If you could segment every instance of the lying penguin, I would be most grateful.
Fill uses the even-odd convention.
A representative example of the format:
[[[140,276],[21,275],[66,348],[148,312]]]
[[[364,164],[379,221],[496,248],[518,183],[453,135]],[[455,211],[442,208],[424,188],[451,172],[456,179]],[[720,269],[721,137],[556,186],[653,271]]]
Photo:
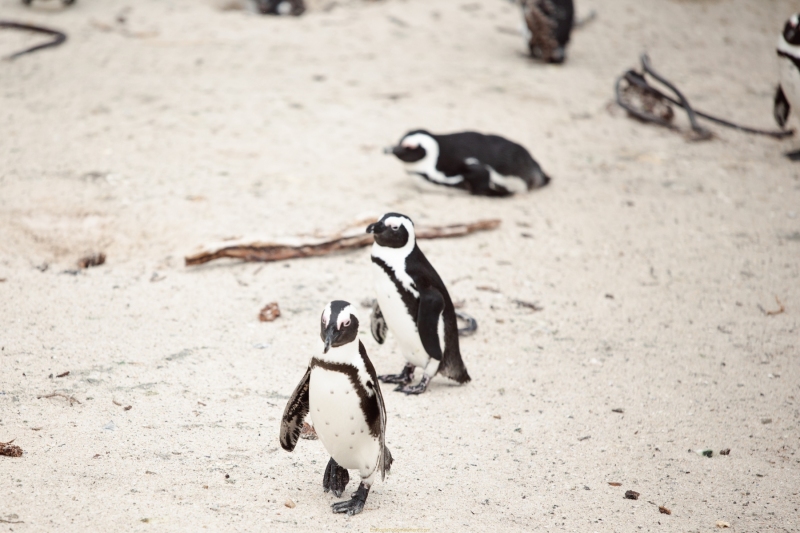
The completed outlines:
[[[550,63],[563,63],[566,58],[566,47],[569,41],[574,21],[574,9],[573,0],[521,0],[521,4],[526,28],[526,38],[531,56]]]
[[[777,45],[777,53],[779,57],[780,77],[780,83],[777,90],[774,102],[774,114],[776,121],[781,128],[785,127],[788,121],[791,109],[795,108],[795,118],[800,110],[800,14],[794,14],[786,23]],[[793,161],[800,161],[800,150],[785,154]]]
[[[473,195],[506,196],[544,186],[551,180],[525,148],[500,136],[469,132],[435,135],[423,130],[415,130],[404,135],[397,146],[387,148],[384,152],[393,154],[405,164],[407,172],[435,184],[467,190]]]
[[[281,423],[280,434],[281,446],[288,451],[293,451],[301,432],[304,418],[310,413],[316,435],[331,456],[323,477],[324,492],[332,491],[339,498],[349,482],[348,468],[358,470],[362,480],[351,500],[332,503],[333,513],[357,514],[362,511],[370,489],[378,473],[384,479],[393,462],[392,456],[385,444],[386,416],[384,402],[375,370],[358,336],[359,322],[354,309],[348,302],[336,300],[329,303],[323,312],[321,319],[322,354],[311,358],[308,369],[287,403]]]
[[[372,315],[380,319],[370,327],[377,342],[383,344],[387,328],[393,333],[408,363],[399,374],[378,376],[382,382],[398,384],[396,391],[412,394],[424,393],[431,379],[438,373],[463,384],[471,380],[460,354],[458,330],[454,306],[442,280],[416,244],[413,221],[405,215],[387,212],[379,221],[368,226],[366,232],[374,234],[371,258],[379,308]],[[416,366],[424,369],[423,377],[417,385],[411,386]]]

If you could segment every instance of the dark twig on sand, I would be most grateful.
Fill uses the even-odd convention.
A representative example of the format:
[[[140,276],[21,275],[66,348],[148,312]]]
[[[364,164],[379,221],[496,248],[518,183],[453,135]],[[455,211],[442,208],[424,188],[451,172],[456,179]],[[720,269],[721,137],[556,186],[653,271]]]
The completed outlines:
[[[530,309],[535,312],[542,311],[544,308],[538,305],[538,302],[528,302],[523,300],[515,299],[512,301],[519,307],[524,307]]]
[[[8,21],[0,20],[0,29],[5,28],[32,31],[42,33],[53,36],[51,41],[28,48],[12,54],[5,58],[9,60],[13,60],[23,55],[39,50],[60,45],[67,40],[67,35],[60,31],[38,26]]]
[[[373,243],[373,235],[360,232],[352,235],[336,235],[307,242],[298,242],[294,239],[286,242],[258,242],[227,244],[206,247],[198,253],[185,257],[185,266],[200,265],[221,258],[233,258],[248,261],[257,261],[266,262],[327,255],[338,252],[365,247]],[[430,239],[460,237],[476,232],[496,229],[501,224],[498,218],[471,223],[432,227],[419,226],[416,230],[416,239]]]
[[[704,140],[711,138],[712,134],[698,123],[697,116],[715,123],[747,133],[768,136],[779,139],[794,135],[794,130],[783,131],[763,130],[739,125],[694,109],[677,87],[654,70],[646,53],[641,55],[642,73],[630,69],[617,79],[615,83],[616,102],[632,116],[642,121],[653,123],[679,132],[679,127],[672,124],[672,110],[669,103],[682,107],[686,112],[696,140]],[[677,98],[668,95],[649,84],[644,75],[648,74],[675,94]]]
[[[63,398],[67,400],[71,407],[75,403],[81,404],[82,403],[73,396],[64,394],[62,393],[54,392],[47,395],[43,395],[37,396],[37,399],[41,399],[46,398],[44,399],[59,397]]]

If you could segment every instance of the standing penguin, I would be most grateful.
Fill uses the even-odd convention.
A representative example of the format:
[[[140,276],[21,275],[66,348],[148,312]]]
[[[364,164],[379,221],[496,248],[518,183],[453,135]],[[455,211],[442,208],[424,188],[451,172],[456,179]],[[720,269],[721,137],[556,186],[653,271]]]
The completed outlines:
[[[455,309],[442,280],[416,244],[413,222],[405,215],[387,212],[378,222],[368,225],[366,232],[375,234],[371,257],[378,304],[377,315],[396,338],[405,358],[408,362],[399,374],[378,376],[382,382],[399,384],[395,390],[409,394],[420,394],[424,392],[433,376],[439,373],[459,383],[469,382],[470,378],[461,357]],[[386,334],[379,325],[372,325],[373,337],[382,344]],[[410,386],[416,366],[424,369],[423,377],[417,385]]]
[[[349,482],[348,469],[357,469],[362,479],[358,489],[350,500],[332,503],[333,512],[354,515],[362,511],[370,489],[378,472],[383,480],[394,460],[385,443],[386,416],[384,402],[375,370],[358,336],[359,322],[354,309],[348,302],[336,300],[329,303],[323,312],[321,319],[322,354],[311,359],[308,369],[287,403],[281,423],[280,436],[281,447],[290,452],[295,448],[306,415],[310,414],[316,433],[331,457],[324,474],[323,487],[325,492],[332,491],[339,498]]]
[[[475,195],[506,196],[546,185],[551,180],[523,146],[496,135],[486,135],[475,132],[465,132],[442,135],[435,135],[423,130],[415,130],[404,135],[397,146],[387,148],[384,152],[393,154],[405,163],[407,172],[419,176],[429,182],[450,187],[464,189]]]
[[[782,34],[779,39],[777,47],[777,53],[779,57],[780,81],[774,100],[774,117],[781,128],[786,126],[792,107],[795,107],[795,115],[800,109],[800,14],[794,14],[786,23]],[[800,161],[800,150],[785,154],[793,161]]]
[[[569,41],[574,21],[574,9],[573,0],[521,0],[523,15],[527,29],[526,36],[530,53],[532,57],[552,63],[563,63],[566,58],[566,47]]]

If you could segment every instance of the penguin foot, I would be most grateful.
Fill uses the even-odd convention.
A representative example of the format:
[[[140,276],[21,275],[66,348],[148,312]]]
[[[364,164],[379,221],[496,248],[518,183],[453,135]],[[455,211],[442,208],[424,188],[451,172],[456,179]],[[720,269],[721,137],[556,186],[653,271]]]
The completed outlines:
[[[394,389],[395,391],[402,392],[408,395],[416,395],[424,393],[426,390],[431,379],[427,376],[423,376],[422,380],[416,385],[412,386],[406,385],[407,386],[400,385]]]
[[[798,151],[789,152],[785,153],[785,156],[792,161],[800,161],[800,150],[796,150]]]
[[[378,376],[379,380],[385,383],[391,383],[403,385],[406,385],[412,381],[415,369],[415,365],[408,362],[399,374]]]
[[[349,474],[348,470],[340,466],[331,458],[325,470],[323,484],[324,492],[332,491],[336,497],[341,497],[349,481]]]
[[[331,506],[334,513],[346,513],[349,517],[358,514],[362,511],[370,489],[362,482],[356,492],[352,496],[351,500],[333,503]]]

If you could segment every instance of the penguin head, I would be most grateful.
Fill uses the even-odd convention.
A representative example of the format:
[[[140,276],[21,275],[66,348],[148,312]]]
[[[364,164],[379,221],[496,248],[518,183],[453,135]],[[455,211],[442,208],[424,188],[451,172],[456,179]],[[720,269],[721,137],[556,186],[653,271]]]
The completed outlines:
[[[800,14],[794,14],[786,23],[783,32],[783,37],[786,42],[791,45],[800,45]]]
[[[378,222],[371,224],[367,227],[366,232],[374,234],[375,243],[382,247],[395,248],[401,248],[405,246],[410,242],[414,243],[415,239],[414,225],[410,218],[405,215],[394,213],[385,213]]]
[[[392,153],[400,160],[407,163],[415,163],[422,160],[429,154],[434,153],[438,154],[438,143],[430,133],[424,130],[415,130],[404,135],[397,146],[389,147],[385,149],[385,153]]]
[[[338,347],[352,342],[357,339],[359,324],[354,307],[346,301],[337,300],[329,303],[324,310],[321,317],[321,330],[320,335],[324,344],[323,353],[327,353],[331,347]]]

